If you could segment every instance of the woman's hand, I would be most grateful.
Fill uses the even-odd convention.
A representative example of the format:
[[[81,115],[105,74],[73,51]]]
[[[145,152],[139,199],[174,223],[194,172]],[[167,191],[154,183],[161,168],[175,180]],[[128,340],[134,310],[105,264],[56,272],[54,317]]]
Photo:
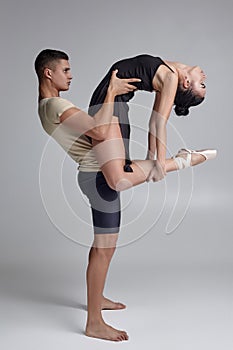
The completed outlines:
[[[149,174],[147,178],[147,182],[151,181],[156,182],[161,180],[166,176],[165,163],[162,163],[157,160],[156,162],[155,160],[155,164],[153,168]]]
[[[118,78],[117,75],[118,70],[114,70],[112,73],[111,79],[109,84],[108,91],[109,92],[113,93],[115,96],[124,94],[137,90],[137,87],[133,85],[129,84],[135,82],[139,82],[142,80],[137,78],[122,79]]]

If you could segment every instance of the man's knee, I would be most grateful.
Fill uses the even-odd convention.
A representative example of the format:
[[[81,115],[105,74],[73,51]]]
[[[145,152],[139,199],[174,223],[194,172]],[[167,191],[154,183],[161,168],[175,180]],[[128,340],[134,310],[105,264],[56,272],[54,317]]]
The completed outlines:
[[[105,233],[106,234],[95,234],[94,237],[93,247],[100,249],[102,249],[102,251],[100,251],[100,253],[105,254],[111,254],[111,252],[115,253],[114,252],[116,248],[116,244],[118,239],[118,233],[109,234]]]

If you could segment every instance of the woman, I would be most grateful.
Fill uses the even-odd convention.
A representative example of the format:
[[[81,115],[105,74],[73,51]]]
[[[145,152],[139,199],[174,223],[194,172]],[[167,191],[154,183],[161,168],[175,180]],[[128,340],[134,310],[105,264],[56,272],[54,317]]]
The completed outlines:
[[[125,78],[138,77],[142,81],[134,84],[138,90],[156,92],[154,107],[150,122],[150,129],[148,153],[148,159],[154,159],[155,153],[163,171],[165,170],[166,140],[166,123],[170,115],[171,110],[174,104],[176,115],[188,115],[189,111],[189,107],[200,104],[205,99],[206,89],[205,82],[206,76],[199,66],[189,66],[178,62],[164,61],[161,58],[143,54],[135,57],[122,60],[114,64],[93,93],[90,104],[89,114],[94,115],[101,106],[104,101],[112,71],[118,69],[118,77]],[[128,116],[128,107],[127,102],[133,98],[135,92],[131,92],[116,97],[114,115],[118,117],[122,136],[124,141],[126,156],[126,162],[125,171],[132,171],[130,165],[129,149],[130,127]]]
[[[167,172],[202,163],[207,159],[214,158],[217,152],[213,150],[198,151],[180,150],[175,157],[166,160],[166,123],[169,117],[173,105],[176,105],[175,110],[178,115],[187,115],[189,108],[202,102],[206,93],[205,83],[205,75],[199,67],[192,67],[176,62],[163,61],[159,58],[145,55],[135,57],[123,60],[114,64],[94,92],[90,104],[89,115],[95,115],[101,107],[105,98],[111,76],[113,70],[118,70],[118,77],[123,78],[137,77],[142,81],[133,84],[140,90],[157,92],[153,110],[149,125],[150,125],[148,160],[131,162],[129,155],[129,143],[130,129],[128,117],[128,107],[127,102],[133,98],[134,92],[115,97],[114,116],[110,129],[104,141],[91,140],[95,154],[101,169],[97,173],[80,171],[78,176],[79,184],[83,192],[89,199],[91,205],[94,231],[94,240],[89,257],[89,264],[87,272],[88,298],[88,317],[85,335],[112,340],[116,340],[115,330],[105,324],[101,314],[101,309],[105,306],[112,309],[121,309],[125,307],[122,303],[115,303],[103,297],[103,292],[106,276],[111,259],[114,253],[119,231],[121,210],[120,205],[119,191],[129,188],[149,180],[157,181],[164,177]],[[121,333],[121,340],[127,340],[129,336]],[[158,161],[153,161],[156,154]]]

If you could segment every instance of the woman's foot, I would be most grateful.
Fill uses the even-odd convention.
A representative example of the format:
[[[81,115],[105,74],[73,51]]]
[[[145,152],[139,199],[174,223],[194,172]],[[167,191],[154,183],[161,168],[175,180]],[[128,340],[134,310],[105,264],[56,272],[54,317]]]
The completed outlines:
[[[177,166],[177,169],[183,169],[188,167],[197,165],[202,163],[206,160],[213,159],[217,156],[217,151],[212,149],[206,150],[200,150],[198,151],[186,149],[182,149],[178,151],[177,155],[173,157],[174,160]]]
[[[126,332],[124,331],[118,330],[108,325],[103,321],[98,321],[100,322],[88,322],[85,333],[86,335],[87,336],[102,339],[113,341],[123,341],[128,340],[128,336]]]
[[[119,310],[127,308],[125,307],[127,306],[119,302],[114,302],[109,299],[108,299],[104,297],[103,296],[102,303],[102,310]]]

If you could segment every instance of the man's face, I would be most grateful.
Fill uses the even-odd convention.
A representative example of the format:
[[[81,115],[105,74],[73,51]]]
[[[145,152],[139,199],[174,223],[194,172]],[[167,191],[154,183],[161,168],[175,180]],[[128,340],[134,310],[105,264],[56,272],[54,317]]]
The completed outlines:
[[[52,86],[59,91],[67,91],[69,88],[71,81],[72,78],[70,66],[68,61],[63,59],[62,59],[57,62],[54,65],[53,69],[50,70]]]

